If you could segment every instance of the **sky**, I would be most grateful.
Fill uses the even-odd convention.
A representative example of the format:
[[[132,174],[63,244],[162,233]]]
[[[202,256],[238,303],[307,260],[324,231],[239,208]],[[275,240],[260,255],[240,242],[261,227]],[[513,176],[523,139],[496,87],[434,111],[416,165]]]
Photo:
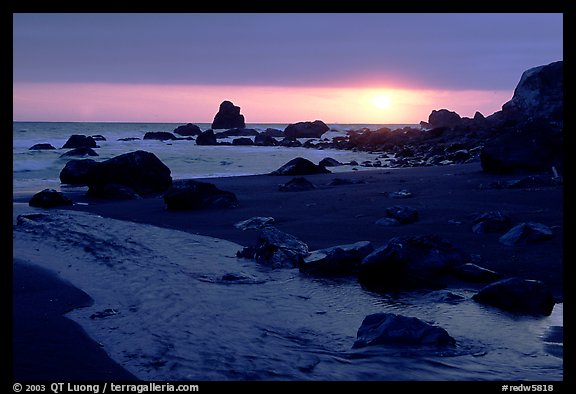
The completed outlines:
[[[319,119],[331,124],[392,124],[415,123],[427,120],[431,110],[445,108],[471,118],[477,110],[486,116],[498,111],[511,96],[524,70],[563,59],[563,15],[558,13],[433,13],[368,13],[249,13],[183,14],[151,13],[120,14],[25,13],[13,15],[13,121],[101,121],[210,123],[224,99],[239,105],[247,123],[287,123]]]

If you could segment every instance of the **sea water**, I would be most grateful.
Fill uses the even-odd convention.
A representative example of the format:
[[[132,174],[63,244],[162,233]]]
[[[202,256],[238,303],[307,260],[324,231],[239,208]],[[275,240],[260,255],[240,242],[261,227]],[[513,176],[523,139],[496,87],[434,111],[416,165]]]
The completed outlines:
[[[93,149],[100,156],[88,158],[100,161],[125,153],[138,150],[145,150],[153,153],[170,169],[173,179],[196,178],[264,174],[275,170],[295,157],[304,157],[316,163],[326,157],[331,157],[343,163],[355,162],[360,163],[377,158],[375,154],[345,150],[251,146],[204,146],[196,145],[195,141],[182,139],[164,141],[143,139],[146,132],[165,131],[171,132],[183,124],[169,123],[100,123],[78,122],[13,122],[13,187],[15,193],[35,193],[45,188],[60,189],[59,173],[72,157],[60,157],[70,149],[61,149],[71,135],[80,134],[89,136],[102,135],[106,141],[97,141],[98,148]],[[399,128],[408,125],[330,125],[332,129],[321,137],[331,139],[332,137],[346,135],[345,130],[367,127],[373,130],[383,127]],[[284,130],[287,124],[250,124],[246,126],[262,132],[269,128]],[[50,143],[56,150],[29,150],[34,144]],[[332,167],[333,171],[350,171],[354,168],[362,170],[367,167],[355,166]],[[210,124],[198,123],[197,125],[204,131],[210,128]]]

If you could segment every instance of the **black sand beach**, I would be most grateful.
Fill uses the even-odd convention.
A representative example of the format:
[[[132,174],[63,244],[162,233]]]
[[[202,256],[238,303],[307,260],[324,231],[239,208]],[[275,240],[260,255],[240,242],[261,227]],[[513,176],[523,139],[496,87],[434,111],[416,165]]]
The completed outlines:
[[[379,247],[394,236],[437,234],[475,257],[480,266],[499,272],[505,277],[517,276],[528,279],[538,279],[550,286],[558,302],[562,301],[564,292],[563,263],[563,186],[516,188],[498,188],[496,183],[522,178],[523,175],[491,175],[483,172],[478,162],[460,165],[366,171],[305,176],[317,187],[313,190],[298,192],[282,192],[277,188],[293,177],[267,175],[206,179],[221,189],[235,193],[239,202],[238,208],[195,211],[168,211],[161,195],[138,200],[122,201],[97,200],[86,197],[83,193],[64,192],[78,204],[66,209],[88,211],[106,217],[170,228],[232,241],[244,246],[252,246],[257,238],[254,230],[240,231],[233,224],[255,216],[269,216],[275,218],[275,226],[308,244],[310,250],[367,240]],[[114,363],[76,324],[61,316],[65,312],[90,302],[89,296],[52,275],[14,261],[14,377],[23,380],[46,379],[100,380],[134,380],[133,376]],[[505,246],[498,242],[499,233],[477,234],[471,230],[474,214],[493,210],[504,211],[510,215],[514,225],[523,222],[539,222],[551,227],[555,233],[552,239],[524,246]],[[418,210],[419,218],[415,223],[386,227],[374,223],[384,216],[385,208],[404,204]],[[411,197],[396,199],[390,192],[408,191]],[[332,185],[335,179],[346,179],[350,184]],[[449,287],[458,288],[462,284],[455,278]],[[18,202],[26,202],[28,198],[20,197]],[[465,287],[482,286],[468,283]]]

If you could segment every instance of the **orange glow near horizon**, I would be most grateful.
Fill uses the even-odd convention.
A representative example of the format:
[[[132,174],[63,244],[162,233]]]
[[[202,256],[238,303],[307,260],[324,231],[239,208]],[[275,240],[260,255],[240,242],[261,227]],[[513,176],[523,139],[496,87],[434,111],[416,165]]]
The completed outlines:
[[[229,100],[240,107],[247,123],[292,123],[300,121],[320,119],[329,124],[413,124],[427,119],[432,110],[444,108],[455,111],[461,115],[472,117],[477,110],[487,116],[501,109],[502,104],[511,98],[513,92],[505,91],[456,90],[447,91],[424,89],[329,87],[236,86],[204,86],[104,84],[70,83],[13,83],[13,121],[86,121],[121,122],[211,123],[222,100]]]

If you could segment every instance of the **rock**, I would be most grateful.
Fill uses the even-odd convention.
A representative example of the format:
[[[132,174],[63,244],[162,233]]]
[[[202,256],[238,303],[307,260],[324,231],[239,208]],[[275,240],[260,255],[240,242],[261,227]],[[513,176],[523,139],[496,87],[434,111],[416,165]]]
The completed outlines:
[[[98,147],[95,140],[92,137],[84,135],[75,135],[70,136],[66,143],[62,147],[62,149],[71,149],[84,147],[91,148],[96,148]]]
[[[241,230],[258,229],[273,224],[275,221],[275,219],[271,217],[252,217],[252,218],[236,223],[234,227]]]
[[[120,138],[116,140],[118,141],[122,141],[126,142],[129,141],[133,141],[140,140],[140,138],[136,137],[126,137],[124,138]]]
[[[506,233],[499,238],[499,242],[505,245],[510,246],[524,245],[549,239],[553,237],[552,230],[544,224],[532,222],[525,222],[517,225],[512,228]]]
[[[215,134],[216,138],[225,138],[238,136],[253,137],[254,137],[260,134],[259,133],[256,129],[248,128],[234,128],[221,132]]]
[[[391,218],[397,220],[401,224],[409,224],[417,221],[419,215],[417,210],[413,208],[407,206],[403,206],[397,205],[399,206],[393,206],[385,209],[385,218]]]
[[[397,219],[385,217],[384,218],[378,219],[375,223],[376,225],[389,227],[392,226],[396,226],[400,225],[400,223]]]
[[[73,157],[81,157],[90,156],[94,157],[95,156],[100,156],[91,148],[85,147],[81,147],[79,148],[75,148],[61,155],[60,154],[60,158]]]
[[[533,315],[542,315],[546,316],[550,315],[554,307],[555,303],[553,295],[550,289],[543,282],[535,280],[529,280],[518,278],[509,278],[487,285],[471,298],[477,302],[493,306],[510,312]]]
[[[158,193],[166,191],[172,185],[171,170],[152,153],[140,150],[117,156],[99,163],[90,169],[89,182],[89,193],[94,196],[98,196],[105,186],[112,184],[128,187],[141,196],[154,193]]]
[[[319,120],[312,121],[314,122],[307,121],[290,124],[285,128],[284,133],[285,137],[300,138],[320,138],[322,134],[323,134],[331,129],[323,122]]]
[[[40,192],[36,193],[29,201],[29,206],[44,208],[50,208],[60,206],[68,206],[73,205],[73,201],[68,198],[61,193],[53,189],[45,189]]]
[[[36,144],[29,148],[29,150],[52,150],[56,149],[55,147],[48,143],[38,143],[40,144]]]
[[[179,126],[173,130],[174,133],[183,136],[195,136],[199,135],[203,132],[202,131],[199,126],[196,125],[191,123],[187,123],[189,124]]]
[[[91,181],[91,175],[94,168],[98,163],[91,159],[75,159],[67,162],[65,166],[61,171],[59,175],[60,180],[62,184],[83,185],[88,185]]]
[[[476,215],[473,219],[473,224],[472,231],[477,234],[493,233],[507,231],[511,226],[512,222],[511,217],[499,211],[489,211]]]
[[[357,338],[353,346],[355,348],[360,348],[368,346],[381,345],[423,347],[450,347],[455,346],[456,342],[448,333],[445,329],[428,323],[414,317],[409,317],[391,313],[377,313],[366,316],[357,332]]]
[[[278,191],[289,192],[295,192],[312,190],[316,188],[316,186],[306,179],[302,177],[298,177],[291,180],[284,184],[279,185]]]
[[[450,273],[453,267],[470,262],[470,257],[447,241],[436,235],[396,237],[391,239],[382,247],[377,249],[362,260],[358,266],[358,275],[361,282],[370,286],[383,289],[406,288],[440,288],[445,286],[445,275]]]
[[[284,132],[281,130],[273,128],[267,128],[262,134],[267,136],[281,138],[285,137]]]
[[[468,263],[461,265],[454,268],[453,271],[456,276],[464,280],[476,282],[482,282],[491,281],[499,279],[501,275],[494,271],[484,268],[472,263]]]
[[[324,166],[317,165],[306,159],[299,157],[297,157],[271,173],[271,175],[291,175],[296,176],[305,175],[320,174],[331,173]]]
[[[196,139],[196,144],[199,145],[219,145],[219,144],[213,130],[208,130],[200,134]]]
[[[458,126],[461,122],[461,117],[456,112],[450,111],[446,109],[442,109],[438,110],[433,110],[429,116],[428,123],[432,128],[442,127],[446,127],[451,128]]]
[[[387,197],[394,199],[402,199],[411,198],[414,196],[413,193],[405,189],[401,189],[401,190],[393,192],[390,192],[386,193]]]
[[[226,100],[221,103],[218,111],[214,118],[211,128],[216,129],[245,128],[245,121],[244,116],[240,114],[240,107],[236,106],[231,102]]]
[[[319,165],[326,167],[330,167],[341,166],[344,164],[332,158],[328,157],[326,157],[319,162]]]
[[[353,244],[340,245],[314,251],[304,258],[302,263],[299,268],[303,272],[315,274],[332,275],[347,275],[354,272],[356,264],[373,251],[374,248],[370,241],[361,241]]]
[[[189,180],[174,182],[170,189],[164,194],[163,198],[168,210],[192,210],[222,208],[233,208],[238,206],[238,201],[234,193],[218,189],[214,184]]]
[[[277,144],[284,147],[301,147],[302,145],[302,143],[295,138],[291,137],[286,137]]]
[[[275,227],[271,226],[266,226],[260,230],[254,250],[254,257],[257,263],[271,266],[275,268],[292,268],[299,267],[304,259],[309,253],[307,244],[299,240],[295,237],[281,231]]]
[[[175,140],[178,138],[169,132],[160,131],[158,132],[146,132],[143,138],[145,140],[158,140],[162,141],[167,140]]]
[[[260,134],[256,136],[254,140],[254,144],[258,146],[273,146],[277,145],[277,142],[275,138],[269,135],[264,134]]]
[[[232,144],[232,145],[241,146],[249,146],[254,145],[254,143],[251,138],[245,137],[240,137],[242,138],[237,138],[233,139]]]

